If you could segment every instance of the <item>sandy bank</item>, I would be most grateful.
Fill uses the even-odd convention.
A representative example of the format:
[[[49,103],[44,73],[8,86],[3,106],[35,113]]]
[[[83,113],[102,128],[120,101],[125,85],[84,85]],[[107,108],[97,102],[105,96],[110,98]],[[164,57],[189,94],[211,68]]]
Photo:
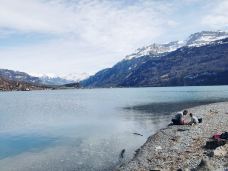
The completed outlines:
[[[137,150],[134,158],[129,162],[119,167],[117,170],[122,171],[129,171],[162,170],[175,170],[179,169],[186,170],[190,170],[195,168],[197,170],[205,170],[206,167],[212,170],[224,170],[226,167],[228,170],[228,160],[227,147],[222,149],[223,151],[223,155],[214,155],[214,149],[209,149],[205,148],[206,143],[208,142],[213,134],[220,132],[228,131],[228,102],[223,102],[221,103],[217,103],[195,107],[188,110],[198,116],[203,118],[203,123],[196,125],[191,126],[187,125],[179,126],[169,126],[166,128],[159,131],[154,135],[148,138],[146,142],[141,148]],[[206,161],[207,166],[203,166],[202,161]]]

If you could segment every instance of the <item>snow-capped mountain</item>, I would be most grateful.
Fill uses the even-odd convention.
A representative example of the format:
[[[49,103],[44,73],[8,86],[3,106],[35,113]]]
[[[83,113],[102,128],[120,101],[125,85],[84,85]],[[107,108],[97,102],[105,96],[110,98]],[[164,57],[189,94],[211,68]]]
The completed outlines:
[[[81,81],[80,84],[83,87],[135,87],[166,86],[170,86],[215,85],[228,85],[228,60],[227,56],[228,52],[228,37],[224,39],[220,39],[223,35],[218,37],[216,33],[205,34],[207,32],[203,32],[200,34],[194,34],[184,43],[190,43],[174,51],[157,55],[148,55],[137,57],[127,60],[122,60],[116,63],[113,67],[104,69],[98,72],[94,75],[85,80]],[[199,41],[192,41],[194,36],[194,40],[201,40]],[[212,42],[211,40],[216,40]]]
[[[36,85],[40,87],[44,86],[42,85],[62,85],[74,83],[77,83],[83,79],[87,78],[89,75],[85,73],[77,74],[58,75],[50,73],[45,74],[41,74],[35,73],[28,74],[24,72],[16,71],[5,69],[0,69],[0,78],[2,82],[6,82],[8,85],[8,82],[14,84],[14,82],[21,82],[21,84],[26,85],[27,83],[32,85]]]
[[[72,80],[76,82],[78,82],[85,79],[89,77],[89,74],[87,73],[70,73],[72,74],[63,75],[59,77],[63,78],[67,80]]]
[[[5,69],[0,69],[0,77],[4,78],[8,80],[17,81],[29,83],[35,84],[39,84],[41,83],[38,77],[35,77],[28,74],[24,72],[16,71]]]
[[[195,33],[189,36],[186,40],[182,41],[175,41],[163,44],[156,44],[156,43],[137,49],[135,53],[128,55],[125,58],[125,60],[129,60],[133,58],[137,58],[143,56],[149,55],[153,55],[155,57],[165,53],[174,51],[184,46],[195,47],[197,47],[209,44],[214,41],[226,38],[227,36],[228,38],[228,32],[226,31],[203,31],[201,32]]]
[[[44,75],[40,77],[39,77],[41,81],[42,84],[47,85],[62,85],[72,83],[75,81],[69,80],[67,80],[57,76],[53,77],[47,76],[48,75]]]
[[[196,33],[195,33],[191,35],[187,38],[185,42],[185,46],[196,47],[202,46],[210,43],[217,40],[223,39],[228,37],[228,32],[222,31],[204,31]]]
[[[90,76],[86,73],[85,73],[77,74],[79,73],[63,74],[58,75],[56,74],[49,73],[45,74],[32,74],[34,75],[40,79],[42,84],[49,85],[61,85],[73,83],[78,82],[89,77]]]
[[[125,60],[126,59],[131,59],[135,57],[138,57],[148,55],[155,55],[155,56],[160,54],[173,51],[183,46],[184,43],[181,41],[175,41],[173,42],[172,42],[164,44],[158,44],[154,43],[154,44],[137,49],[136,52],[130,55],[126,56]]]

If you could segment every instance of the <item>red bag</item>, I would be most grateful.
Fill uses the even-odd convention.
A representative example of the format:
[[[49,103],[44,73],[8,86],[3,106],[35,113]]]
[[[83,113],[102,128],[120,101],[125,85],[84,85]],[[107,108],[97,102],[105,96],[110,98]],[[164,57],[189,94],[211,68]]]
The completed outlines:
[[[213,135],[213,139],[220,139],[221,135],[221,133],[218,133]]]

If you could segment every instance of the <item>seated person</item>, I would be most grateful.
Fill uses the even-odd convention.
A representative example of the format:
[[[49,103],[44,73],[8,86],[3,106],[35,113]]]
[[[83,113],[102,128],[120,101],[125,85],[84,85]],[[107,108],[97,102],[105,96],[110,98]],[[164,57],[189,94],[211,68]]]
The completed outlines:
[[[187,115],[188,111],[186,110],[182,111],[184,112],[178,112],[172,120],[173,124],[176,125],[183,125],[187,124],[184,119],[184,115]]]
[[[189,114],[191,118],[191,121],[189,123],[190,125],[194,124],[198,124],[199,122],[198,118],[191,113]]]

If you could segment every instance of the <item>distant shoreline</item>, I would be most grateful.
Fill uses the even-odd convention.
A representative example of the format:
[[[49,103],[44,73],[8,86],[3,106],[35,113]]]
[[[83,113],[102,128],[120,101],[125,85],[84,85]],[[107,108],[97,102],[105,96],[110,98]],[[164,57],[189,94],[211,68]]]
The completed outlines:
[[[187,125],[179,126],[169,126],[166,128],[160,130],[155,134],[149,137],[145,144],[138,149],[133,159],[129,161],[129,162],[117,167],[117,171],[134,171],[138,170],[142,171],[151,170],[166,170],[189,169],[196,169],[200,170],[199,166],[201,161],[205,159],[210,166],[214,170],[228,168],[228,155],[219,157],[217,156],[210,156],[210,150],[203,148],[212,135],[219,132],[228,131],[228,102],[220,102],[191,108],[187,109],[198,116],[203,118],[203,123],[196,125],[191,126]]]
[[[216,85],[218,84],[214,84],[212,85],[187,85],[179,86],[181,85],[174,86],[176,85],[172,86],[171,85],[167,86],[129,86],[131,87],[123,86],[117,86],[111,87],[113,86],[107,87],[84,87],[78,88],[81,89],[115,89],[130,88],[137,88],[135,89],[140,88],[159,88],[174,87],[205,87],[220,86],[228,86],[228,84],[222,84]]]
[[[219,86],[223,87],[228,86],[228,85],[198,85],[188,86],[190,85],[186,86],[152,86],[154,87],[150,86],[133,87],[82,87],[78,88],[72,87],[66,87],[59,85],[61,86],[54,85],[56,86],[48,85],[39,85],[40,87],[33,89],[28,90],[31,91],[35,91],[39,90],[37,91],[48,90],[69,90],[74,89],[78,90],[79,88],[79,90],[83,89],[87,90],[96,89],[130,89],[147,88],[174,88],[181,87],[179,88],[188,87],[212,87],[217,86],[215,87]],[[18,89],[4,90],[0,89],[0,92],[4,92],[19,91],[28,91],[26,90],[16,90]]]

